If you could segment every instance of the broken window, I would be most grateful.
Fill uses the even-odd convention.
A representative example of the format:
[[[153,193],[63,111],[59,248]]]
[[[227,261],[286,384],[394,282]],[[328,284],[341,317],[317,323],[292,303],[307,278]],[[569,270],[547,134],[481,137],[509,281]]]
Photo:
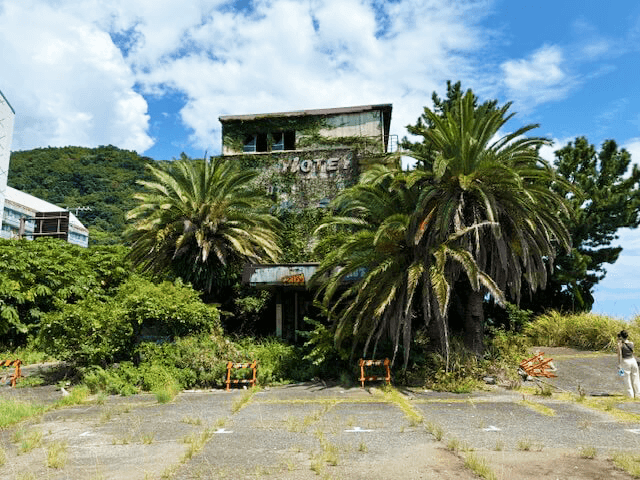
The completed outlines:
[[[272,135],[273,139],[272,148],[273,151],[284,150],[295,150],[295,131],[285,131],[283,132],[278,132]]]
[[[294,150],[295,148],[295,131],[287,131],[283,132],[278,132],[271,134],[271,147],[269,150],[268,134],[264,133],[252,134],[245,136],[243,144],[243,152],[248,153],[273,151]]]

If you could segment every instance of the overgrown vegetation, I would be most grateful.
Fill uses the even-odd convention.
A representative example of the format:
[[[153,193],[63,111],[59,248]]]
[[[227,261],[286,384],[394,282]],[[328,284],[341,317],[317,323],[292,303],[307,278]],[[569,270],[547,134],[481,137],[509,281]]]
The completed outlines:
[[[8,185],[59,206],[69,208],[90,231],[90,244],[121,244],[126,224],[125,213],[136,205],[133,195],[142,189],[136,181],[148,178],[144,165],[154,160],[139,155],[135,152],[124,150],[111,145],[94,148],[76,147],[52,147],[12,152]]]
[[[633,338],[640,336],[640,327],[639,318],[630,323],[602,315],[588,313],[564,315],[558,312],[550,312],[534,318],[536,320],[524,326],[524,333],[534,345],[557,346],[563,346],[586,350],[612,350],[615,346],[617,333],[625,328]]]
[[[394,156],[359,158],[358,151],[366,150],[358,137],[325,139],[319,134],[332,122],[314,117],[263,117],[253,123],[229,122],[224,145],[238,147],[246,135],[258,133],[272,143],[273,133],[296,130],[300,147],[337,146],[320,154],[305,148],[295,160],[279,153],[199,160],[186,158],[142,168],[149,160],[114,147],[45,149],[13,153],[11,185],[65,207],[92,206],[81,215],[99,243],[121,243],[125,209],[137,223],[130,230],[133,249],[120,245],[79,248],[56,240],[0,241],[0,347],[27,363],[53,358],[66,362],[91,391],[127,395],[143,390],[154,392],[159,401],[170,401],[181,388],[223,386],[226,361],[259,361],[258,384],[275,384],[319,378],[351,384],[357,376],[355,354],[394,359],[393,382],[463,393],[484,387],[486,376],[517,386],[515,367],[533,344],[609,351],[620,328],[640,337],[640,326],[597,315],[565,315],[551,311],[538,316],[505,301],[517,301],[523,291],[547,286],[551,274],[546,265],[573,236],[574,249],[567,254],[583,282],[569,293],[587,307],[589,291],[601,277],[601,263],[615,260],[620,250],[607,248],[618,227],[637,225],[638,168],[609,195],[609,185],[623,178],[631,161],[628,153],[607,141],[598,155],[584,138],[558,152],[555,168],[539,158],[537,149],[548,140],[521,136],[535,126],[527,126],[494,143],[495,135],[510,117],[509,107],[490,100],[481,104],[472,91],[450,82],[446,99],[438,98],[409,131],[424,138],[420,143],[403,142],[419,162],[413,173],[394,169]],[[258,326],[273,315],[274,291],[259,291],[241,282],[242,265],[245,261],[321,262],[315,285],[318,303],[305,300],[303,331],[286,334],[304,340],[295,345],[262,336]],[[296,174],[329,161],[342,162],[337,177],[309,179]],[[598,235],[581,231],[605,213],[618,213]],[[595,238],[604,248],[590,252],[583,247]],[[595,196],[585,208],[579,189]],[[151,273],[136,271],[129,259]],[[494,304],[483,302],[490,293]]]

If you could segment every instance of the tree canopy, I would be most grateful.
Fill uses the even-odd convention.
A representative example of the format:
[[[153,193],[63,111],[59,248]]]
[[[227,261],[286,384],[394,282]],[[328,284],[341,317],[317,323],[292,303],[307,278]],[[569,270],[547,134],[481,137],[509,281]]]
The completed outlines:
[[[240,261],[276,260],[280,253],[278,242],[278,220],[268,212],[269,203],[265,194],[252,188],[251,182],[257,174],[256,170],[242,169],[238,163],[221,157],[213,157],[208,160],[193,160],[183,155],[181,159],[162,166],[147,165],[153,180],[140,182],[146,191],[134,195],[139,205],[127,214],[135,222],[127,234],[132,243],[130,258],[144,270],[156,273],[172,271],[202,291],[211,292],[213,285],[225,281],[224,269]]]
[[[555,166],[558,174],[574,187],[574,192],[563,192],[573,214],[564,218],[570,232],[573,246],[571,251],[558,257],[548,286],[534,295],[530,300],[525,296],[525,307],[537,312],[549,309],[568,311],[590,311],[593,304],[594,287],[606,274],[605,264],[614,264],[623,248],[614,244],[619,228],[636,228],[640,223],[640,169],[634,164],[630,171],[631,155],[624,149],[619,149],[614,140],[604,141],[599,152],[585,137],[579,137],[555,152]]]
[[[95,148],[76,147],[48,148],[12,152],[8,185],[71,211],[90,229],[90,244],[114,244],[123,243],[123,234],[126,224],[125,213],[136,205],[133,195],[142,189],[136,181],[150,178],[144,166],[154,160],[140,156],[136,152],[123,150],[113,146],[102,146]]]
[[[316,277],[323,287],[325,305],[329,305],[347,278],[360,272],[360,278],[337,295],[344,308],[337,311],[336,338],[340,339],[346,326],[356,335],[362,324],[369,333],[364,349],[373,335],[380,336],[383,331],[389,332],[396,349],[402,336],[406,354],[410,343],[415,294],[420,291],[424,320],[437,319],[443,346],[447,350],[447,323],[453,293],[458,294],[463,311],[465,339],[470,350],[480,355],[483,348],[483,298],[488,293],[502,303],[506,294],[518,302],[523,284],[532,290],[545,286],[548,273],[544,259],[553,260],[557,246],[568,248],[569,235],[560,215],[567,210],[563,198],[550,188],[552,183],[562,184],[550,166],[539,157],[538,149],[547,139],[523,136],[536,126],[526,126],[502,137],[497,134],[513,115],[508,113],[509,105],[484,104],[478,107],[475,95],[470,90],[454,99],[442,115],[425,107],[425,121],[418,131],[424,136],[423,147],[412,153],[420,159],[419,168],[411,172],[388,171],[378,178],[365,175],[358,186],[346,190],[332,203],[341,215],[324,224],[349,226],[349,233],[342,246],[326,257]],[[322,280],[325,273],[329,273],[329,280]]]
[[[0,333],[4,342],[20,344],[28,337],[38,333],[43,316],[50,312],[59,310],[65,305],[75,303],[91,293],[100,297],[109,296],[130,275],[131,267],[124,257],[128,250],[121,246],[97,246],[86,249],[57,239],[41,239],[33,241],[0,239]]]

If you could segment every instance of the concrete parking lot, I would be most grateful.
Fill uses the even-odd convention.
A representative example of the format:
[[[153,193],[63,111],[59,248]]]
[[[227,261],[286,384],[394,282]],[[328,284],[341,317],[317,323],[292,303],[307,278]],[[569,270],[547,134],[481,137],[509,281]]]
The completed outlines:
[[[171,403],[160,404],[149,394],[126,397],[109,396],[102,404],[89,404],[56,410],[0,432],[0,444],[7,458],[0,470],[0,478],[15,479],[162,479],[228,478],[303,479],[325,478],[366,479],[478,478],[483,464],[486,468],[485,478],[522,479],[633,478],[610,462],[614,452],[640,453],[640,402],[625,401],[615,377],[615,359],[610,355],[556,350],[554,359],[559,371],[553,396],[534,395],[534,389],[512,390],[494,386],[491,391],[460,395],[432,392],[421,389],[401,390],[399,395],[391,395],[376,388],[346,388],[315,383],[252,390],[182,392]],[[56,398],[61,393],[53,389],[36,393],[36,387],[14,389],[0,388],[0,399]],[[64,445],[66,460],[60,468],[47,467],[47,456],[55,444]],[[34,432],[41,437],[37,446],[25,451],[19,440]],[[582,399],[577,394],[591,389]],[[580,378],[589,371],[590,379]]]

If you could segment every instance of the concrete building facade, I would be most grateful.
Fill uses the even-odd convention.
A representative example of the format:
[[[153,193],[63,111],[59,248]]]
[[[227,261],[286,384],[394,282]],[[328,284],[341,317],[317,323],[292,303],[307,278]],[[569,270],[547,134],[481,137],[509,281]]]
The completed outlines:
[[[387,155],[397,144],[390,132],[392,104],[382,104],[350,107],[263,114],[222,116],[223,155],[242,163],[244,167],[259,170],[257,182],[269,194],[280,209],[325,208],[341,190],[357,183],[359,176],[369,165],[383,163],[398,163],[398,158]],[[313,295],[307,288],[308,282],[317,269],[318,263],[288,264],[255,264],[245,266],[243,282],[258,288],[270,289],[275,292],[272,332],[291,341],[297,341],[297,332],[304,327],[302,319],[312,309]]]

